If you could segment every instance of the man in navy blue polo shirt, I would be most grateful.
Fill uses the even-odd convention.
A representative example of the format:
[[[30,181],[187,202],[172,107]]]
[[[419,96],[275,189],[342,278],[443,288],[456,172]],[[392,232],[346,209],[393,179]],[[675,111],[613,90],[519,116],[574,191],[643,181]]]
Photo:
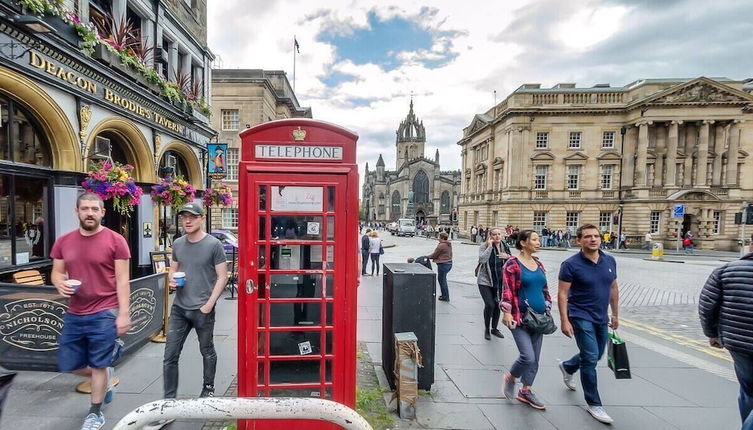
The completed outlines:
[[[584,224],[577,229],[576,240],[582,251],[562,262],[559,274],[558,304],[561,321],[561,331],[568,337],[574,337],[580,352],[559,365],[565,385],[571,390],[576,390],[572,380],[573,374],[580,370],[580,377],[588,412],[598,421],[609,424],[614,421],[603,408],[598,391],[596,365],[603,354],[608,340],[608,327],[618,329],[618,304],[619,300],[616,265],[615,259],[600,250],[601,236],[599,229],[591,224]],[[607,312],[611,305],[611,317]]]

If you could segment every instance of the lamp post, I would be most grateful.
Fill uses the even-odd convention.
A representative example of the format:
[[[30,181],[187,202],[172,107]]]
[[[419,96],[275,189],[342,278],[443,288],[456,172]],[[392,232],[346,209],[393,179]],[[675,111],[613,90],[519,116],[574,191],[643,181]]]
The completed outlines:
[[[624,206],[622,194],[622,184],[624,153],[624,145],[625,135],[627,131],[627,127],[622,126],[620,130],[621,137],[620,160],[620,174],[618,180],[618,197],[619,201],[618,216],[618,250],[621,244],[622,232]]]

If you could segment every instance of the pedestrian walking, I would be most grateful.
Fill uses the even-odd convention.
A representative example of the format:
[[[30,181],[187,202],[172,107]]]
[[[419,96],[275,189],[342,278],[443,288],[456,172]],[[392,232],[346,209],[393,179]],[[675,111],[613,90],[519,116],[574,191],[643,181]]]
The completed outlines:
[[[568,249],[573,246],[571,244],[572,234],[569,228],[564,232],[564,239],[566,246]]]
[[[549,234],[549,230],[545,225],[541,231],[541,235],[540,237],[541,245],[542,247],[546,247],[548,246]]]
[[[615,331],[618,327],[618,306],[619,300],[616,263],[615,259],[599,249],[601,238],[598,228],[591,224],[584,224],[576,230],[576,240],[581,249],[578,253],[570,257],[561,264],[559,276],[558,304],[561,321],[561,331],[568,337],[574,337],[580,352],[559,365],[566,387],[575,391],[575,386],[572,380],[572,375],[580,369],[580,377],[588,412],[597,420],[603,423],[612,423],[613,420],[602,407],[602,402],[598,391],[596,365],[602,356],[607,343],[609,326]],[[607,312],[611,306],[611,317]]]
[[[619,243],[619,249],[627,249],[626,238],[626,237],[625,233],[621,233],[623,234],[620,234]]]
[[[515,248],[520,251],[519,255],[509,258],[505,264],[503,274],[504,284],[501,305],[504,311],[503,323],[511,331],[520,355],[505,375],[503,381],[503,390],[506,397],[512,400],[516,381],[519,377],[523,386],[518,391],[516,399],[538,410],[544,410],[545,406],[532,391],[532,386],[538,371],[543,337],[544,334],[522,324],[522,317],[529,307],[536,313],[543,314],[551,308],[552,301],[548,289],[545,270],[542,264],[533,254],[539,251],[540,245],[539,235],[534,230],[521,230],[515,238]]]
[[[478,232],[479,237],[479,241],[480,243],[484,243],[486,242],[488,229],[489,228],[485,229],[480,225],[479,226],[479,234]]]
[[[699,316],[704,335],[708,337],[710,346],[717,348],[726,348],[732,357],[737,378],[740,386],[738,404],[742,422],[742,430],[753,430],[753,253],[749,253],[739,260],[728,263],[714,270],[707,280],[700,294],[699,305]]]
[[[205,224],[205,213],[203,207],[198,203],[191,202],[183,206],[178,212],[179,219],[183,226],[185,234],[173,244],[172,259],[169,274],[169,288],[175,291],[175,298],[169,315],[167,341],[164,352],[163,367],[163,382],[164,398],[169,399],[176,398],[179,380],[179,359],[185,341],[192,329],[196,332],[203,361],[203,382],[199,397],[213,397],[217,361],[217,357],[213,341],[215,318],[215,306],[227,283],[228,277],[226,258],[223,247],[219,240],[202,229]],[[144,429],[160,429],[174,420],[168,419],[150,423]]]
[[[367,228],[365,233],[361,236],[361,245],[360,249],[362,261],[361,268],[361,275],[367,275],[366,270],[368,263],[370,252],[370,237],[371,229]]]
[[[500,316],[499,301],[500,302],[503,277],[502,272],[503,265],[510,256],[510,250],[507,244],[502,241],[502,233],[500,229],[492,229],[486,242],[480,245],[477,272],[477,285],[484,304],[483,316],[484,320],[484,336],[486,340],[491,340],[491,335],[501,338],[505,338],[498,328]]]
[[[377,231],[373,231],[370,233],[369,246],[369,252],[371,260],[371,276],[379,276],[380,268],[380,262],[379,264],[380,257],[384,252],[382,244],[382,241],[379,237]]]
[[[129,330],[131,323],[129,308],[130,287],[129,282],[129,263],[131,255],[126,240],[119,234],[100,224],[105,212],[103,200],[95,193],[84,193],[78,197],[75,211],[79,220],[79,228],[58,238],[50,253],[53,263],[51,280],[60,295],[69,299],[58,347],[58,364],[60,372],[69,372],[79,375],[91,377],[90,407],[82,426],[82,430],[96,430],[104,427],[105,419],[101,407],[113,400],[114,389],[112,385],[113,365],[120,355],[123,343],[118,339]]]
[[[426,256],[437,264],[438,280],[441,293],[439,300],[449,302],[449,291],[447,281],[447,276],[452,267],[452,247],[446,232],[441,232],[438,237],[439,242],[434,251],[430,254]]]
[[[470,237],[472,242],[475,243],[476,243],[476,236],[478,232],[478,231],[475,225],[472,225],[470,231]]]
[[[651,246],[652,236],[650,232],[647,232],[644,237],[644,244],[643,249],[649,250]]]

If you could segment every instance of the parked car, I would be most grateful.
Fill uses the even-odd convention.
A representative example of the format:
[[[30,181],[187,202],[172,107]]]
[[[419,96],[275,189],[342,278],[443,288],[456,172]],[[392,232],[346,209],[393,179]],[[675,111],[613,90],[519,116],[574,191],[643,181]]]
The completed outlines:
[[[410,218],[403,218],[398,220],[397,225],[398,223],[397,233],[395,233],[399,236],[410,236],[412,237],[416,235],[416,227],[415,220]]]
[[[393,235],[395,235],[396,234],[398,225],[397,222],[392,222],[388,224],[387,225],[387,230]]]
[[[232,258],[233,250],[235,250],[237,256],[238,243],[238,239],[233,232],[226,230],[214,230],[210,233],[219,240],[222,244],[226,254],[228,258]]]

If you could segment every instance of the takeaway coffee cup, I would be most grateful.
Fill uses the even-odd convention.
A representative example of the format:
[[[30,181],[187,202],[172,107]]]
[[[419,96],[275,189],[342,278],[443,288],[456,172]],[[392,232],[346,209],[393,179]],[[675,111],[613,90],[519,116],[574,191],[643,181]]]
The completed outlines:
[[[177,288],[178,287],[183,287],[185,284],[185,273],[183,272],[175,272],[173,275],[173,279],[175,280]]]
[[[81,281],[73,279],[70,279],[66,281],[69,286],[73,289],[73,294],[77,294],[76,293],[78,289],[81,285]]]

